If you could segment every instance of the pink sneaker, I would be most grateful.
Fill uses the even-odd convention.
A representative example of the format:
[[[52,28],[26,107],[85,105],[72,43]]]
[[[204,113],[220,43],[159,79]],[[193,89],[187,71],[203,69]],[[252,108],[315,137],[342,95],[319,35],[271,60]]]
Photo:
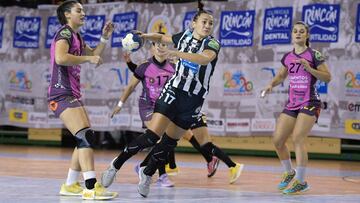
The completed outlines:
[[[207,162],[208,175],[207,175],[209,178],[213,176],[216,173],[219,163],[220,160],[215,156],[212,156],[212,160],[208,163]]]
[[[174,185],[174,183],[169,179],[167,174],[165,173],[166,174],[162,174],[159,178],[156,183],[158,186],[165,187],[173,187]]]

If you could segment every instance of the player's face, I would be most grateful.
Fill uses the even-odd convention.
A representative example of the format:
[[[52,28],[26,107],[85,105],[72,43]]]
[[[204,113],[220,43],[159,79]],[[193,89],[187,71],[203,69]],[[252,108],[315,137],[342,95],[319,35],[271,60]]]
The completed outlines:
[[[199,35],[200,38],[203,38],[208,36],[212,34],[213,28],[213,16],[210,15],[206,13],[202,13],[197,19],[197,20],[192,22],[192,25],[195,33]]]
[[[305,26],[301,24],[295,24],[292,31],[292,39],[294,43],[304,45],[306,42],[307,38],[309,38],[309,34]]]
[[[153,47],[154,52],[153,50],[154,55],[157,55],[159,57],[166,57],[168,53],[168,48],[167,44],[162,43],[158,42],[157,42],[152,45]]]
[[[71,9],[71,12],[65,12],[65,15],[67,19],[68,23],[74,24],[74,25],[78,26],[82,26],[84,23],[85,17],[85,13],[81,4],[80,3],[76,3]]]

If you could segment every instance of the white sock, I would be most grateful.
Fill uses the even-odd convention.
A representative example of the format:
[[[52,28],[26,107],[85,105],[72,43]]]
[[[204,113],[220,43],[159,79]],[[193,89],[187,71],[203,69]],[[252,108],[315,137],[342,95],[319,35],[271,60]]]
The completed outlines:
[[[281,160],[281,163],[285,171],[289,173],[292,172],[292,168],[291,159],[287,159],[289,160]]]
[[[66,181],[66,185],[68,186],[73,184],[77,182],[79,178],[80,172],[81,171],[76,171],[70,168],[69,168],[67,177]]]
[[[305,174],[306,170],[306,167],[300,166],[299,165],[296,169],[296,173],[295,178],[296,179],[300,181],[300,183],[304,183]]]
[[[83,176],[84,180],[93,179],[91,178],[96,178],[96,174],[95,171],[85,171],[87,172],[83,172]]]

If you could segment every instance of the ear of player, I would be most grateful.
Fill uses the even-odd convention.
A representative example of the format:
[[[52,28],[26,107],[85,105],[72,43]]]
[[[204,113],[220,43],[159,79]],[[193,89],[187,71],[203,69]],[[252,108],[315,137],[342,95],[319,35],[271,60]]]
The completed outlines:
[[[144,40],[139,36],[141,35],[134,33],[136,32],[130,32],[126,34],[122,41],[122,46],[125,51],[131,52],[135,52],[140,49],[143,45],[144,44]]]

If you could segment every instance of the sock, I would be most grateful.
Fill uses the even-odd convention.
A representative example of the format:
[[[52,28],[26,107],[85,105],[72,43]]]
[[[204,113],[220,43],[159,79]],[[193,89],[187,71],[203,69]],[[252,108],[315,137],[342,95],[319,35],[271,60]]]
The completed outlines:
[[[176,165],[175,158],[175,154],[174,149],[169,151],[168,160],[169,166],[171,169],[175,169],[177,167]]]
[[[165,170],[165,165],[162,164],[162,165],[158,167],[159,177],[167,172]]]
[[[218,158],[224,162],[230,169],[230,167],[234,167],[237,165],[230,159],[231,158],[227,155],[219,148],[211,142],[209,142],[202,146],[203,150],[204,149],[211,152],[213,154]]]
[[[73,184],[77,182],[79,178],[80,172],[81,171],[76,171],[70,168],[69,168],[67,177],[65,185],[66,184],[68,186]]]
[[[306,167],[300,166],[299,165],[296,169],[296,173],[295,178],[296,179],[300,181],[300,183],[304,183],[305,182],[304,177],[305,179]]]
[[[285,171],[289,173],[292,172],[292,168],[291,159],[287,159],[289,160],[281,160],[281,163]]]
[[[85,185],[87,189],[93,189],[96,182],[97,182],[96,179],[96,175],[95,171],[85,171],[87,172],[83,172],[83,177],[85,181]]]
[[[204,158],[208,163],[211,162],[212,158],[212,154],[210,153],[211,151],[204,150],[199,144],[196,139],[193,135],[189,141],[196,150],[201,153]]]

